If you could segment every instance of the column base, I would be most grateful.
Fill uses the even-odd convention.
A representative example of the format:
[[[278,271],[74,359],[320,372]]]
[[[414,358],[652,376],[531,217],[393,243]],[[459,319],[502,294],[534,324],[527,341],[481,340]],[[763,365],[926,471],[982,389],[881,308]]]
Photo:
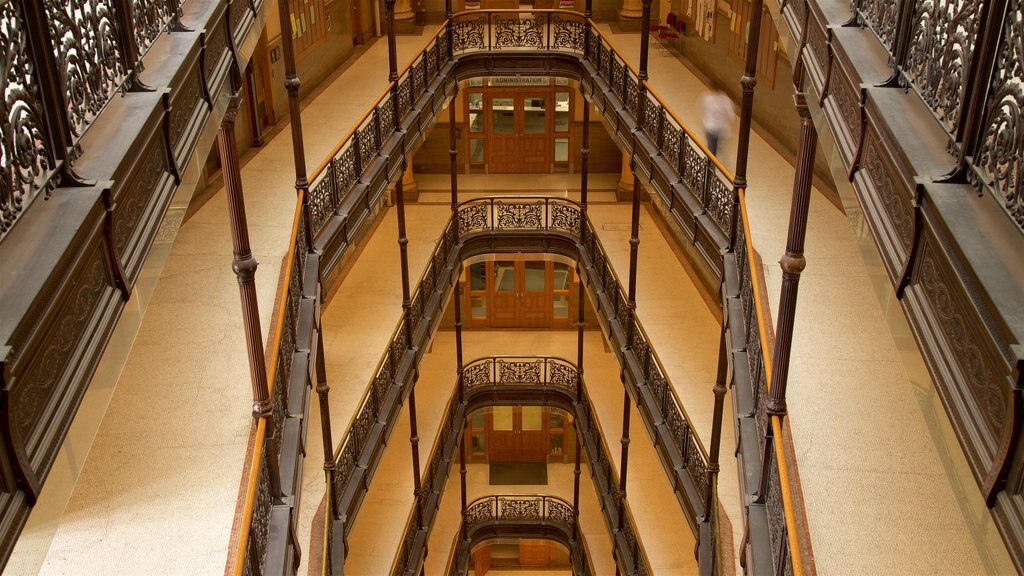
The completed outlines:
[[[620,9],[617,14],[617,27],[623,32],[637,32],[641,31],[642,15],[642,11],[630,9]]]
[[[633,188],[632,183],[625,183],[620,181],[617,186],[616,191],[616,200],[620,202],[632,202]],[[640,187],[640,200],[643,202],[650,202],[650,196],[644,187]]]
[[[400,20],[396,17],[394,24],[395,35],[421,35],[424,27],[421,25],[417,24],[413,13],[409,11],[407,18],[408,19]]]
[[[403,196],[406,203],[414,202],[418,202],[418,188],[414,185],[410,186],[406,184],[403,184]],[[393,206],[396,201],[395,188],[390,188],[388,194],[388,199],[387,201],[389,206]]]

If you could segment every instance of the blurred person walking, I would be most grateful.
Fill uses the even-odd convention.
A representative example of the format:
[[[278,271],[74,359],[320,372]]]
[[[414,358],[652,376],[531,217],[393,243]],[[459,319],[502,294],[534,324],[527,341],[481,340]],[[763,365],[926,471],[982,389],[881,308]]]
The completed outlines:
[[[717,155],[718,142],[727,133],[735,118],[733,103],[727,94],[716,85],[712,84],[708,91],[701,96],[701,104],[703,112],[703,119],[707,148],[713,155]]]

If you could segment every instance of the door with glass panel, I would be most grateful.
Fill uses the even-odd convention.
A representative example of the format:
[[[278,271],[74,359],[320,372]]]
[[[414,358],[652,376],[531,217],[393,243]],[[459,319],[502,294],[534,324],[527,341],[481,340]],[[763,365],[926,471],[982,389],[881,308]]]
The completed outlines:
[[[492,264],[493,276],[492,284],[493,290],[491,301],[492,305],[490,323],[492,327],[518,327],[519,315],[519,304],[521,300],[521,296],[518,266],[518,262],[510,260],[495,260]]]
[[[548,455],[548,416],[546,407],[536,406],[495,406],[490,409],[488,433],[488,460],[493,463],[508,462],[546,462]]]
[[[486,119],[488,123],[487,160],[488,171],[492,173],[513,173],[519,171],[518,152],[518,144],[521,121],[519,117],[521,112],[517,114],[515,96],[502,96],[498,97],[487,95]]]
[[[487,168],[490,173],[550,172],[549,147],[552,118],[548,113],[550,94],[539,93],[513,94],[506,95],[487,95],[485,113],[488,137],[486,144]]]
[[[464,285],[468,293],[468,310],[471,327],[486,328],[570,328],[575,318],[574,270],[572,265],[562,262],[507,256],[490,261],[480,261],[468,265]]]
[[[549,95],[541,94],[528,94],[517,98],[517,108],[521,110],[522,122],[519,135],[519,165],[517,171],[530,173],[543,172],[550,172],[550,162],[548,158],[550,134],[549,123],[552,119],[548,113],[548,105]]]

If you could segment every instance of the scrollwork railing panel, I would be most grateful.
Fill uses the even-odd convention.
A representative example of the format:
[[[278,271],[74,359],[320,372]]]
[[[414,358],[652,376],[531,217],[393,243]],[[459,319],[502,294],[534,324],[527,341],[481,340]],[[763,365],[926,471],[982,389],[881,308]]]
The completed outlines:
[[[555,14],[553,17],[553,29],[551,49],[567,49],[581,52],[584,50],[585,32],[587,24],[585,21],[577,17],[567,17],[561,14]]]
[[[974,46],[982,3],[977,0],[931,0],[927,2],[915,2],[911,37],[905,70],[924,101],[933,110],[948,132],[955,131],[964,100],[965,78]]]
[[[0,128],[0,145],[2,149],[0,160],[4,173],[3,181],[0,185],[0,240],[13,228],[15,222],[39,194],[55,187],[54,159],[43,116],[35,69],[28,57],[30,51],[23,21],[15,3],[8,2],[0,6],[0,39],[7,48],[4,60],[4,121]]]
[[[545,202],[541,200],[535,201],[509,201],[498,200],[494,202],[495,212],[494,224],[496,229],[541,229],[544,221],[544,208]]]
[[[549,383],[556,386],[568,389],[572,391],[576,391],[579,376],[576,367],[566,362],[555,359],[549,359],[547,369],[548,373],[547,378]]]
[[[461,16],[452,22],[452,52],[459,53],[474,49],[486,49],[487,45],[486,36],[486,25],[487,19],[485,15],[478,16]]]
[[[733,193],[730,185],[715,175],[710,175],[707,184],[707,194],[705,200],[705,206],[710,216],[724,235],[729,235],[734,204],[732,197]]]
[[[166,26],[171,17],[169,4],[164,0],[131,0],[135,39],[140,61],[142,57],[149,49]]]
[[[544,361],[540,359],[529,361],[519,361],[499,359],[495,362],[497,374],[497,383],[502,384],[540,384],[543,380],[543,375]]]
[[[110,2],[103,0],[43,0],[48,18],[48,26],[55,58],[59,68],[58,74],[61,80],[70,128],[76,139],[81,137],[89,125],[121,87],[127,77],[116,22],[115,8]]]
[[[494,14],[492,25],[494,39],[492,49],[497,50],[505,48],[532,48],[541,49],[545,48],[545,24],[543,15],[514,15],[510,17],[503,17],[499,14]]]
[[[563,230],[574,234],[578,234],[580,227],[580,219],[581,213],[579,207],[571,204],[566,204],[554,202],[550,204],[551,216],[550,229]]]
[[[497,497],[498,511],[498,518],[506,520],[538,520],[542,519],[542,498],[538,497]]]
[[[860,20],[872,30],[891,54],[894,49],[898,11],[897,0],[857,0],[856,9]]]
[[[1020,16],[1024,7],[1021,0],[1011,0],[1007,9],[1008,16],[1003,25],[1002,34],[990,83],[979,150],[973,160],[979,180],[990,187],[1017,225],[1024,228],[1024,164],[1021,160],[1024,155],[1024,119],[1021,114],[1024,109],[1024,21]]]

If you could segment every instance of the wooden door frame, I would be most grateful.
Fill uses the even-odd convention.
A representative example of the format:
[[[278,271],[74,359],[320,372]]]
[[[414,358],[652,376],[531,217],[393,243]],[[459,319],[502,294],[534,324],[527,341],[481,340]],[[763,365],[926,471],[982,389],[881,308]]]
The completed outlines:
[[[463,135],[460,153],[464,155],[463,167],[466,173],[470,172],[473,166],[470,160],[470,141],[474,139],[483,139],[485,148],[484,155],[484,173],[490,173],[490,159],[491,149],[489,143],[492,136],[491,124],[492,120],[489,97],[499,97],[512,96],[518,104],[523,96],[543,93],[548,104],[546,111],[546,162],[549,170],[540,173],[554,173],[554,141],[556,137],[568,139],[569,153],[569,171],[573,169],[574,146],[575,136],[573,128],[577,123],[574,117],[576,109],[576,96],[579,92],[579,86],[571,81],[565,85],[556,85],[553,77],[549,77],[550,82],[546,85],[512,87],[508,86],[471,86],[465,80],[459,90],[463,93],[462,108],[465,113],[460,124]],[[484,103],[482,112],[484,116],[484,129],[482,133],[470,133],[469,126],[469,93],[483,93]],[[569,92],[569,130],[565,132],[554,132],[555,102],[556,92]],[[515,122],[521,122],[522,110],[518,111]]]
[[[514,326],[494,326],[496,288],[494,282],[494,264],[498,261],[509,261],[514,262],[515,285],[514,289],[517,293],[524,290],[525,286],[520,282],[525,282],[525,262],[540,261],[545,263],[545,308],[546,321],[544,326],[534,329],[568,328],[572,327],[580,304],[578,300],[577,277],[574,264],[555,260],[548,255],[522,254],[493,254],[464,266],[464,270],[459,279],[463,287],[463,293],[466,297],[462,304],[464,316],[468,327],[479,329],[514,329],[531,327],[517,325],[523,323],[520,309],[521,303],[516,295],[515,311],[516,321]],[[568,289],[557,291],[568,295],[569,311],[568,318],[556,319],[554,315],[554,272],[556,262],[568,266]],[[483,290],[472,290],[471,268],[478,264],[484,266],[485,281]],[[488,313],[485,318],[475,318],[472,314],[472,300],[473,296],[484,296]]]

